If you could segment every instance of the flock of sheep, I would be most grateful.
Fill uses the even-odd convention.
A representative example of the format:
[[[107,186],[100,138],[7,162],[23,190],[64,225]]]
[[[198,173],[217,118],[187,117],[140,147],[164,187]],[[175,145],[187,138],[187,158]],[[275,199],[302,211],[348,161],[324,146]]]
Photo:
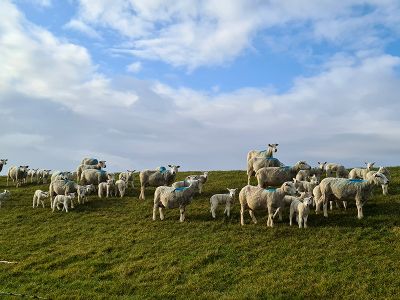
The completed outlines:
[[[258,223],[253,211],[260,210],[266,211],[268,217],[267,226],[273,227],[275,215],[279,215],[279,220],[283,219],[283,210],[286,205],[290,207],[289,224],[295,216],[299,227],[307,227],[307,220],[311,205],[314,206],[317,214],[323,205],[324,217],[328,216],[328,201],[332,210],[334,200],[337,206],[340,200],[346,210],[348,199],[355,199],[359,220],[363,217],[363,207],[375,186],[382,186],[383,194],[387,195],[390,176],[388,169],[382,167],[377,171],[372,170],[374,163],[366,163],[366,168],[354,168],[349,173],[344,166],[334,163],[318,162],[318,166],[313,168],[304,161],[300,161],[292,166],[286,166],[273,156],[277,151],[278,144],[269,144],[267,150],[261,151],[250,151],[247,156],[247,166],[248,184],[239,191],[240,213],[240,224],[245,225],[244,213],[247,209],[253,222]],[[12,167],[8,170],[7,183],[12,180],[18,188],[28,181],[45,184],[50,179],[49,191],[36,190],[33,197],[33,207],[45,206],[45,199],[50,198],[50,205],[52,210],[61,208],[67,212],[69,208],[74,208],[74,198],[77,197],[78,203],[84,203],[87,195],[97,192],[98,197],[124,196],[128,185],[134,187],[133,179],[135,170],[128,170],[119,174],[118,179],[112,174],[105,172],[106,162],[91,158],[84,158],[75,172],[66,172],[56,171],[51,174],[49,170],[30,169],[26,166]],[[201,194],[204,185],[208,179],[208,171],[201,175],[189,175],[182,181],[175,182],[176,175],[180,166],[168,165],[169,169],[162,167],[152,170],[143,170],[139,174],[141,188],[139,199],[145,200],[145,187],[155,187],[153,210],[153,220],[156,220],[158,211],[160,219],[164,220],[164,209],[180,208],[180,222],[185,221],[185,210],[196,195]],[[213,195],[210,199],[210,209],[212,217],[216,219],[216,212],[218,205],[225,205],[225,213],[229,218],[231,208],[234,203],[238,189],[228,189],[228,193]],[[6,190],[0,194],[0,207],[3,200],[10,197],[10,192]],[[258,184],[254,186],[250,185],[251,176],[256,176]],[[7,163],[7,159],[1,159],[0,164],[0,172]],[[327,177],[320,180],[323,174]]]

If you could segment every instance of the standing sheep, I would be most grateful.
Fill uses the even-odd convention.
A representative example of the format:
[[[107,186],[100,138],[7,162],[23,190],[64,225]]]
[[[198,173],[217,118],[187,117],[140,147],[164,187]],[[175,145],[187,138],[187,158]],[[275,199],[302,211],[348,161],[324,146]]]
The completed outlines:
[[[64,211],[68,212],[68,208],[69,204],[71,204],[71,208],[75,208],[73,206],[73,200],[75,197],[75,193],[71,193],[67,195],[57,195],[54,199],[52,207],[52,209],[53,213],[56,207],[59,211],[60,209],[59,205],[62,204],[63,204],[63,211],[66,210]]]
[[[294,183],[296,187],[299,192],[305,192],[312,193],[314,188],[319,184],[317,183],[319,183],[317,178],[316,175],[313,175],[310,179],[310,181],[302,181],[298,180],[295,178],[293,178]]]
[[[210,199],[211,208],[210,209],[211,214],[214,219],[216,218],[216,210],[219,204],[224,204],[225,206],[224,215],[225,213],[229,219],[230,215],[230,211],[236,195],[237,189],[232,189],[226,188],[230,192],[227,194],[217,194],[213,195]]]
[[[267,157],[272,158],[274,152],[277,152],[277,148],[279,144],[268,144],[268,146],[267,150],[257,151],[259,150],[252,150],[248,152],[247,157],[247,162],[254,157]]]
[[[38,207],[40,202],[42,205],[44,209],[45,206],[45,201],[43,199],[49,198],[49,192],[45,192],[41,190],[36,190],[33,197],[33,208]]]
[[[268,167],[262,168],[257,171],[256,176],[258,182],[258,186],[263,188],[269,186],[278,186],[287,181],[291,181],[295,177],[299,170],[309,170],[311,167],[304,161],[298,161],[294,166],[290,167]]]
[[[9,179],[10,179],[15,183],[17,188],[24,182],[27,177],[28,170],[29,166],[25,165],[27,166],[18,166],[20,167],[13,166],[8,170],[7,179],[7,187],[9,184]]]
[[[205,183],[207,182],[208,178],[208,172],[204,172],[203,174],[199,175],[190,175],[185,178],[185,181],[195,180],[199,180],[200,184],[199,189],[200,194],[202,193],[202,189]]]
[[[112,197],[114,194],[115,198],[117,195],[117,188],[115,182],[115,176],[109,174],[108,179],[106,184],[106,188],[107,192],[106,197]]]
[[[326,178],[322,180],[319,186],[321,192],[321,196],[318,203],[323,203],[324,212],[324,216],[327,217],[328,216],[327,209],[327,202],[332,196],[339,200],[346,200],[350,198],[354,198],[355,199],[358,212],[358,217],[359,219],[363,218],[363,213],[362,208],[365,204],[370,196],[373,189],[375,185],[381,185],[389,183],[388,179],[381,173],[376,173],[370,176],[368,180],[358,180],[339,178]],[[317,203],[317,210],[319,209],[319,205]]]
[[[2,171],[3,167],[7,164],[8,160],[9,159],[0,159],[0,173]]]
[[[29,171],[28,169],[27,176],[28,177],[30,177],[30,182],[33,183],[34,181],[37,182],[37,173],[39,169],[30,169]]]
[[[247,168],[248,184],[250,184],[251,177],[255,175],[258,170],[265,167],[280,167],[284,165],[276,158],[270,157],[264,157],[260,156],[258,157],[254,157],[250,159],[247,163]]]
[[[115,182],[116,187],[117,191],[119,194],[122,199],[124,197],[127,185],[128,180],[125,180],[125,177],[121,176],[120,179]]]
[[[107,182],[102,182],[98,184],[98,197],[101,198],[104,196],[107,196]]]
[[[376,162],[370,163],[372,162],[365,162],[366,166],[366,168],[365,169],[361,168],[353,168],[349,173],[348,179],[355,179],[359,178],[362,179],[366,179],[366,176],[369,171],[371,171],[375,163]]]
[[[93,169],[89,169],[83,171],[80,177],[80,184],[83,185],[88,185],[92,184],[97,187],[101,182],[106,182],[108,179],[107,172],[102,170]]]
[[[371,171],[366,174],[366,179],[367,179],[373,175],[377,173],[381,173],[385,175],[388,180],[390,181],[391,179],[390,171],[385,167],[380,167],[378,171]],[[382,189],[383,195],[388,195],[388,184],[384,184],[383,186],[382,184]]]
[[[168,165],[171,170],[167,170],[163,167],[157,170],[147,170],[141,171],[139,175],[141,187],[141,192],[138,199],[145,200],[145,188],[149,186],[153,187],[166,186],[170,185],[174,182],[177,173],[180,166]]]
[[[191,182],[190,187],[176,188],[165,186],[160,186],[156,188],[154,196],[153,215],[153,220],[156,220],[157,207],[159,210],[160,219],[164,221],[164,209],[166,208],[171,209],[179,207],[180,211],[180,222],[183,222],[185,219],[185,211],[186,207],[192,200],[195,195],[199,193],[198,184],[199,186],[199,181],[195,180]]]
[[[2,202],[9,198],[11,194],[8,190],[4,190],[4,191],[0,193],[0,209],[2,205]]]
[[[134,172],[137,170],[127,170],[126,172],[122,172],[119,174],[119,178],[121,181],[123,176],[126,183],[126,189],[129,185],[129,183],[130,181],[133,189],[134,187]]]
[[[101,169],[106,168],[106,161],[99,161],[97,164],[93,165],[83,164],[78,166],[77,171],[76,169],[77,178],[81,178],[81,175],[84,170],[94,169],[99,170],[103,170]]]
[[[81,165],[94,165],[98,164],[99,161],[97,159],[91,158],[83,158],[81,162]]]
[[[325,166],[326,176],[329,177],[333,177],[334,173],[336,173],[336,177],[339,178],[347,178],[349,174],[345,167],[342,165],[335,163],[326,163]]]
[[[48,179],[49,179],[51,170],[47,169],[39,169],[37,172],[37,177],[38,183],[46,184]]]
[[[66,180],[57,180],[55,181],[50,183],[49,189],[49,193],[51,198],[51,204],[52,202],[53,204],[54,196],[59,195],[67,195],[73,193],[77,193],[80,186],[76,183],[74,181]],[[74,208],[74,205],[72,199],[71,202],[71,207]]]
[[[273,217],[274,215],[273,208],[277,208],[275,214],[279,211],[280,220],[282,220],[282,211],[284,207],[285,203],[284,199],[285,195],[294,195],[296,192],[296,188],[292,182],[284,182],[280,188],[274,189],[266,189],[256,186],[247,185],[240,191],[239,195],[239,199],[241,207],[241,212],[240,210],[241,217],[240,221],[242,226],[245,224],[244,219],[244,212],[246,208],[249,209],[249,213],[252,219],[255,224],[257,223],[254,213],[255,210],[268,210],[268,217],[267,226],[273,227]]]
[[[291,205],[290,206],[290,218],[289,216],[290,222],[290,226],[292,226],[292,220],[294,215],[296,216],[296,220],[298,221],[299,228],[302,228],[303,222],[304,224],[304,228],[307,228],[307,223],[308,215],[310,210],[309,206],[313,204],[313,198],[311,197],[307,197],[302,201],[296,199],[296,200],[292,201]]]

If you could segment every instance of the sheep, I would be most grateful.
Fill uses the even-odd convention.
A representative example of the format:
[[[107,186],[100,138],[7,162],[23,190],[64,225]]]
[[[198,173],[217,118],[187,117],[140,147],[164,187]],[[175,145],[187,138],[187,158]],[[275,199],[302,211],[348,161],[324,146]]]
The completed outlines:
[[[181,188],[190,186],[191,182],[194,180],[198,180],[199,182],[199,192],[201,195],[202,186],[202,182],[198,179],[188,179],[189,175],[185,180],[174,182],[172,185],[172,187],[177,188]],[[192,175],[195,176],[197,175]]]
[[[47,169],[39,169],[37,172],[37,177],[38,183],[46,184],[48,179],[49,179],[51,170]]]
[[[145,200],[145,188],[148,186],[157,187],[162,186],[166,186],[171,185],[174,181],[177,173],[180,166],[172,165],[167,166],[171,169],[167,171],[165,167],[161,167],[157,170],[145,170],[140,172],[139,176],[140,180],[141,188],[139,199]]]
[[[297,180],[304,181],[308,181],[310,178],[310,176],[316,175],[318,182],[319,180],[320,182],[323,171],[323,169],[321,169],[321,164],[319,163],[318,162],[319,166],[315,167],[313,167],[309,170],[301,170],[297,173],[296,178]],[[323,165],[322,168],[324,168]]]
[[[92,185],[88,185],[84,186],[78,186],[77,193],[78,197],[77,199],[79,204],[84,204],[87,199],[87,194],[88,196],[91,192],[95,191],[95,187]]]
[[[120,179],[115,182],[116,189],[119,194],[121,198],[124,197],[127,185],[127,180],[124,179],[126,178],[122,176],[122,179],[120,176]]]
[[[336,173],[336,177],[339,178],[347,178],[349,174],[345,167],[342,165],[335,163],[325,163],[325,168],[326,176],[329,177],[333,177],[334,173]]]
[[[299,170],[309,170],[311,167],[304,161],[298,161],[294,166],[290,167],[266,167],[259,169],[256,173],[256,177],[258,182],[258,186],[262,188],[269,186],[278,186],[287,181],[291,181],[295,177]]]
[[[89,169],[83,171],[80,177],[80,184],[83,185],[88,185],[93,184],[96,188],[101,182],[105,182],[108,180],[107,176],[107,172],[106,172],[102,170],[93,169]]]
[[[305,181],[309,180],[310,175],[310,171],[308,170],[299,170],[297,174],[296,175],[295,179],[299,181]]]
[[[81,162],[81,165],[94,165],[98,164],[99,161],[97,159],[91,158],[83,158]]]
[[[371,171],[366,174],[366,179],[367,179],[372,175],[379,172],[380,173],[384,174],[389,181],[391,180],[391,178],[390,173],[388,169],[384,167],[380,167],[378,171]],[[382,191],[383,195],[388,195],[388,184],[384,185],[382,185]]]
[[[23,183],[27,176],[29,166],[27,165],[25,166],[18,166],[20,167],[13,166],[8,170],[7,179],[7,187],[9,184],[9,179],[10,179],[15,183],[17,188]]]
[[[284,165],[276,158],[270,157],[264,157],[260,156],[258,157],[252,157],[247,163],[247,168],[248,184],[250,184],[251,178],[251,177],[255,175],[258,170],[265,167],[280,167]]]
[[[37,183],[37,173],[39,169],[30,169],[29,171],[28,169],[27,176],[28,178],[29,176],[31,180],[29,181],[32,183],[34,182],[34,178]]]
[[[277,152],[277,148],[279,144],[268,144],[268,146],[267,150],[257,151],[259,150],[252,150],[248,152],[247,157],[247,162],[254,157],[258,157],[262,156],[264,157],[268,157],[272,158],[274,152]]]
[[[107,199],[108,197],[117,196],[117,189],[115,181],[115,176],[110,174],[109,173],[108,178],[106,185],[106,195]]]
[[[7,164],[8,160],[9,159],[0,159],[0,173],[2,171],[3,167]]]
[[[49,192],[45,192],[41,190],[36,190],[33,197],[33,208],[38,207],[39,205],[39,201],[42,205],[44,209],[45,206],[45,201],[42,199],[49,198]]]
[[[9,190],[4,190],[4,191],[0,193],[0,209],[2,205],[2,202],[9,198],[11,196],[11,192],[10,194]]]
[[[60,209],[59,205],[62,204],[63,204],[63,211],[65,210],[68,214],[68,206],[70,202],[71,204],[71,208],[73,208],[73,200],[75,197],[75,193],[71,193],[67,195],[57,195],[54,199],[52,206],[52,210],[54,213],[56,206],[59,211]]]
[[[183,222],[185,219],[185,211],[186,207],[192,200],[195,195],[199,193],[199,180],[193,180],[189,187],[177,188],[170,187],[166,186],[160,186],[156,188],[154,196],[153,215],[153,220],[156,221],[156,212],[158,207],[159,211],[160,219],[164,221],[164,209],[166,208],[170,209],[179,207],[180,211],[180,222]]]
[[[293,178],[293,180],[298,191],[301,192],[307,192],[312,193],[313,190],[315,186],[317,186],[319,182],[315,174],[310,178],[310,181],[302,181],[298,180],[295,178]]]
[[[369,162],[365,162],[366,166],[366,168],[365,169],[361,168],[353,168],[349,173],[348,179],[354,179],[358,178],[362,179],[366,179],[366,175],[370,170],[371,172],[373,165],[374,167],[375,162],[371,163]]]
[[[59,195],[67,195],[71,193],[77,193],[80,186],[76,182],[69,180],[57,180],[55,181],[50,183],[49,189],[49,193],[51,198],[51,202],[52,204],[54,200],[54,196]],[[71,208],[74,208],[74,205],[72,199],[71,202]]]
[[[217,194],[213,195],[210,199],[211,208],[210,209],[211,214],[214,219],[216,218],[216,210],[218,206],[218,204],[225,204],[225,206],[224,215],[225,213],[229,219],[230,215],[230,211],[236,195],[237,189],[232,189],[226,188],[230,192],[227,194]]]
[[[72,172],[66,171],[54,171],[51,176],[50,182],[54,182],[53,181],[62,179],[73,180],[74,178],[74,176]]]
[[[321,192],[321,196],[316,206],[316,211],[320,210],[319,209],[319,204],[322,203],[324,204],[324,216],[328,218],[327,207],[327,202],[329,198],[334,196],[337,200],[342,200],[350,198],[354,198],[355,199],[358,212],[358,219],[363,218],[363,213],[362,208],[367,201],[375,185],[379,185],[388,184],[389,182],[385,175],[377,172],[369,177],[367,180],[354,179],[336,178],[326,178],[322,180],[319,186]]]
[[[78,178],[80,178],[83,171],[86,170],[92,169],[101,170],[104,168],[106,168],[106,161],[98,161],[98,163],[93,165],[83,164],[79,165],[76,171],[77,177]]]
[[[307,197],[302,201],[296,199],[296,200],[292,201],[292,202],[290,206],[290,214],[289,218],[290,222],[289,223],[291,227],[292,225],[292,220],[294,215],[296,215],[296,219],[298,222],[299,228],[302,228],[304,222],[304,228],[307,228],[307,223],[308,215],[310,210],[309,206],[312,205],[313,201],[313,197]]]
[[[200,194],[202,193],[202,189],[205,183],[207,182],[208,178],[208,172],[204,172],[203,174],[199,175],[190,175],[185,178],[185,180],[198,180],[200,181],[200,185],[199,188]]]
[[[102,182],[98,184],[98,197],[101,198],[104,196],[107,196],[107,182]]]
[[[130,181],[133,189],[134,187],[134,172],[137,170],[128,170],[125,172],[121,172],[119,175],[119,179],[121,180],[123,176],[124,178],[126,183],[126,187],[128,187]]]
[[[293,182],[285,182],[279,188],[275,189],[265,189],[261,187],[248,185],[243,188],[242,189],[239,194],[239,199],[241,207],[241,211],[240,212],[241,216],[240,221],[241,225],[244,225],[244,212],[247,207],[249,209],[249,213],[252,219],[256,225],[257,221],[254,215],[254,210],[268,210],[268,217],[267,226],[273,227],[273,219],[274,215],[273,208],[277,208],[275,215],[278,211],[279,213],[280,220],[282,220],[282,211],[285,205],[284,196],[290,194],[288,195],[293,195],[297,192]]]

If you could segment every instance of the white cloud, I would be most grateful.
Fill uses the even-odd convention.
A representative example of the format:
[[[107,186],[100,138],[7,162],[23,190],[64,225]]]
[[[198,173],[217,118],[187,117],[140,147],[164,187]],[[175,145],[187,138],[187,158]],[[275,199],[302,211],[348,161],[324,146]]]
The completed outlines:
[[[125,40],[124,46],[111,45],[114,51],[131,54],[140,58],[163,61],[177,67],[185,67],[192,70],[201,66],[220,65],[233,60],[247,50],[252,50],[254,38],[258,35],[264,35],[269,42],[270,46],[275,48],[284,41],[289,44],[295,43],[299,45],[317,43],[322,41],[346,47],[352,50],[368,49],[372,47],[382,48],[384,44],[385,30],[400,32],[400,3],[395,0],[378,1],[374,0],[366,1],[362,0],[340,1],[331,0],[317,1],[248,1],[244,0],[234,1],[225,0],[217,1],[210,0],[202,1],[162,1],[158,0],[148,1],[122,0],[110,1],[79,0],[79,12],[74,20],[81,23],[89,24],[98,28],[109,28],[118,32]],[[294,32],[283,30],[282,34],[278,30],[287,28],[288,25],[292,25]],[[305,29],[300,35],[296,29]]]
[[[129,72],[134,73],[139,73],[142,68],[142,64],[140,62],[137,62],[133,63],[127,66],[126,70]]]
[[[101,39],[101,35],[96,31],[92,28],[83,22],[78,20],[71,20],[66,24],[65,24],[64,28],[69,29],[75,30],[81,32],[90,37],[96,39]]]

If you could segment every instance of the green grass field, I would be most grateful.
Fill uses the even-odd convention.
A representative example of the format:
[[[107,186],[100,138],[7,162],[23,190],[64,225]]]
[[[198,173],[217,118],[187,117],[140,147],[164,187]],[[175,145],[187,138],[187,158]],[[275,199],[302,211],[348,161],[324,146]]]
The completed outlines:
[[[0,260],[14,261],[18,264],[0,264],[0,291],[32,295],[55,299],[175,299],[267,299],[338,298],[357,299],[400,298],[400,168],[391,168],[392,178],[388,196],[383,196],[379,186],[364,209],[365,219],[358,221],[354,202],[350,202],[348,211],[335,209],[325,218],[312,212],[309,218],[309,229],[288,226],[288,210],[284,211],[284,222],[275,221],[275,228],[266,228],[266,212],[256,212],[259,224],[251,224],[249,214],[245,214],[246,226],[239,226],[239,206],[236,200],[230,220],[222,216],[223,208],[219,210],[217,220],[212,220],[209,210],[209,198],[213,193],[225,192],[225,187],[240,188],[247,183],[245,171],[211,172],[203,193],[188,207],[186,223],[179,223],[179,210],[167,210],[165,221],[152,221],[152,204],[154,189],[148,189],[145,201],[138,201],[139,189],[129,190],[128,197],[104,199],[91,196],[88,203],[79,205],[68,213],[51,212],[48,201],[46,208],[32,208],[32,193],[39,188],[47,191],[48,186],[28,185],[18,189],[10,188],[13,197],[0,208]],[[0,190],[5,188],[5,177],[0,177]],[[179,173],[178,181],[190,173]],[[15,300],[15,296],[4,296],[0,298]]]

